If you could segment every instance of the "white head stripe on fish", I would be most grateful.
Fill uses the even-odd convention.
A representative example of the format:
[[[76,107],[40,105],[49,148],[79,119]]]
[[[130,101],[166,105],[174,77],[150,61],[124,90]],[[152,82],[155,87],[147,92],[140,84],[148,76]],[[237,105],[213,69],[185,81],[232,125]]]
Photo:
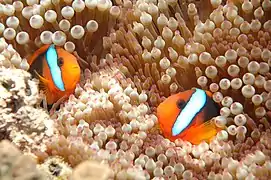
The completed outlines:
[[[65,91],[64,84],[62,79],[62,75],[61,70],[57,63],[58,59],[57,51],[56,50],[54,45],[52,45],[47,49],[46,54],[46,60],[48,64],[51,74],[53,81],[57,88],[61,90],[61,91]]]
[[[182,110],[178,116],[172,128],[172,135],[175,136],[179,135],[181,132],[187,128],[197,114],[199,112],[200,112],[206,103],[207,99],[207,95],[206,95],[205,91],[196,88],[196,90],[192,95],[188,102],[187,101],[186,105]]]

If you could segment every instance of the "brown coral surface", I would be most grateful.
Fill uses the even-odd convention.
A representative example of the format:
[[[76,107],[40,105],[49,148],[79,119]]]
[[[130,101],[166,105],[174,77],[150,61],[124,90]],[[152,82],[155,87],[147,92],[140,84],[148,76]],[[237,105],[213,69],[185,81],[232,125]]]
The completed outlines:
[[[271,60],[271,0],[204,0],[200,1],[188,0],[140,0],[136,1],[124,0],[29,0],[23,1],[1,0],[0,6],[0,138],[10,140],[25,153],[34,155],[39,162],[37,170],[26,173],[24,177],[19,176],[22,171],[28,172],[30,168],[36,169],[34,161],[13,147],[14,154],[1,147],[11,146],[3,139],[0,146],[0,164],[0,178],[31,179],[35,178],[56,179],[136,179],[171,179],[228,180],[235,179],[242,180],[271,180],[271,76],[270,72]],[[213,92],[213,100],[221,105],[220,116],[214,118],[216,125],[222,129],[210,143],[203,142],[198,145],[194,145],[181,139],[171,142],[163,137],[160,131],[155,109],[166,97],[193,87],[197,87]],[[38,81],[34,79],[26,72],[29,68],[26,58],[44,44],[55,44],[76,55],[82,69],[81,82],[77,86],[74,93],[67,99],[58,101],[49,113],[39,106],[43,96],[38,87]],[[25,167],[17,162],[28,161],[29,166]],[[14,167],[19,169],[14,172]]]

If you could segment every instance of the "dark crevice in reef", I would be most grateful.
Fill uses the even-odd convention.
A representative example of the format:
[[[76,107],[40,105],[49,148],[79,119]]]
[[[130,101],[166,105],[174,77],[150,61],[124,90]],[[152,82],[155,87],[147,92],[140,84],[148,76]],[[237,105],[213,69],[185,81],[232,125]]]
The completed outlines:
[[[60,174],[62,169],[60,165],[55,163],[56,162],[52,162],[49,166],[49,169],[52,175],[55,176],[59,176]]]
[[[10,80],[5,81],[7,82],[2,82],[2,86],[8,90],[8,91],[14,87],[14,83]]]

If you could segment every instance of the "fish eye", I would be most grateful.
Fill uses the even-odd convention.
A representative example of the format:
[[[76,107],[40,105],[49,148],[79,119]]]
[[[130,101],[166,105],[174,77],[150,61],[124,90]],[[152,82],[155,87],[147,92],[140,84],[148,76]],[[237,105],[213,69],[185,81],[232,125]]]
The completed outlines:
[[[61,57],[57,59],[57,63],[60,68],[64,63],[64,61],[62,57]]]
[[[179,109],[183,109],[186,105],[186,102],[183,100],[181,99],[177,101],[177,106]]]

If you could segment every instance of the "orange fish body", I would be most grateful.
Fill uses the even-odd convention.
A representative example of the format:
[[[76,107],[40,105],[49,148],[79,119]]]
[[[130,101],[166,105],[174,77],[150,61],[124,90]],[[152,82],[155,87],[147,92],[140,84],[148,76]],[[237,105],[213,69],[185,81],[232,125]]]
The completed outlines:
[[[66,95],[68,96],[73,93],[76,86],[80,79],[80,69],[79,65],[75,56],[70,53],[59,47],[55,47],[54,45],[44,45],[33,54],[28,60],[30,67],[30,72],[34,75],[39,78],[40,82],[40,87],[44,92],[46,96],[47,103],[50,105],[54,103],[62,97]]]
[[[195,89],[189,90],[173,95],[169,97],[157,107],[157,114],[160,127],[165,137],[172,141],[173,141],[179,138],[190,142],[193,144],[198,144],[204,141],[210,141],[216,134],[220,129],[216,127],[212,118],[219,115],[219,106],[212,99],[212,95],[210,92],[199,89]]]

